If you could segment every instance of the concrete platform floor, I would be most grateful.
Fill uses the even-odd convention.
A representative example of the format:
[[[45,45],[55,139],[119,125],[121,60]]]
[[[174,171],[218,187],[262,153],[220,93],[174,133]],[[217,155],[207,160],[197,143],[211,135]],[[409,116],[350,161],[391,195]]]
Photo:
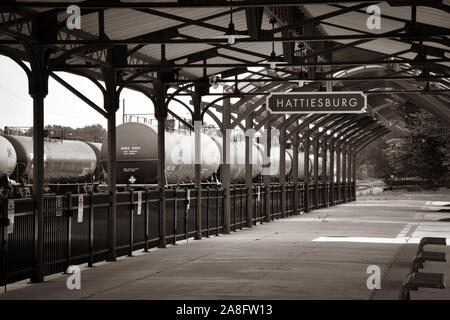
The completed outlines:
[[[226,235],[185,243],[122,259],[114,263],[102,263],[93,268],[82,268],[81,279],[81,290],[68,290],[66,286],[67,275],[59,275],[46,278],[45,283],[29,285],[23,282],[9,285],[7,293],[0,294],[0,299],[397,299],[399,289],[404,277],[408,272],[420,238],[426,236],[446,237],[450,243],[450,221],[438,221],[450,218],[450,212],[432,212],[421,209],[427,199],[419,200],[364,200],[275,221]],[[450,288],[442,290],[424,288],[411,293],[412,299],[450,299]],[[381,290],[368,290],[366,283],[369,276],[366,272],[369,265],[378,265],[381,270]],[[450,277],[449,263],[427,262],[423,272],[444,272],[448,283]],[[444,251],[450,259],[450,246],[429,246],[428,250]]]

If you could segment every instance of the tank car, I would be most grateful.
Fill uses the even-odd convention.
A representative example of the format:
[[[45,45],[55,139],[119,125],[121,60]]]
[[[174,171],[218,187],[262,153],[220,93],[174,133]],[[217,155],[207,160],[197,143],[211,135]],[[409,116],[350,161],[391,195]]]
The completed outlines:
[[[95,153],[91,147],[82,141],[59,140],[57,141],[44,141],[44,181],[47,183],[53,183],[57,184],[64,183],[81,183],[90,182],[97,163],[97,159]],[[17,164],[12,174],[13,177],[18,177],[29,180],[33,179],[33,137],[7,135],[2,136],[13,146],[17,156]]]
[[[152,184],[157,183],[157,128],[145,124],[134,122],[130,122],[119,125],[116,130],[117,184]],[[165,162],[167,183],[174,184],[185,182],[192,182],[195,175],[195,134],[189,135],[182,133],[165,131],[165,147],[166,157]],[[220,161],[218,148],[212,139],[205,134],[201,134],[201,147],[202,151],[201,164],[201,177],[204,180],[210,177],[217,171]],[[101,155],[103,167],[107,168],[107,140],[102,145]]]
[[[232,137],[230,140],[230,153],[229,157],[230,163],[230,181],[235,182],[243,182],[245,179],[245,141],[236,139]],[[263,161],[262,146],[256,143],[252,143],[252,178],[254,178],[261,172]],[[212,135],[211,137],[217,145],[219,151],[221,162],[222,164],[223,152],[223,137],[216,135]],[[219,177],[221,173],[219,168]]]
[[[17,157],[16,152],[12,144],[5,137],[1,136],[0,137],[0,175],[4,175],[10,177],[14,171],[16,166],[17,161]]]

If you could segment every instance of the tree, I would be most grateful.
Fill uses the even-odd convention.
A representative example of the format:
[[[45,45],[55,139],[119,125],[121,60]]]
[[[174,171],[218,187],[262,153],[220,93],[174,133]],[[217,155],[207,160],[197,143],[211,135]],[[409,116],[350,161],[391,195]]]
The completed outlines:
[[[424,111],[412,113],[404,113],[405,133],[398,139],[389,141],[388,146],[384,151],[391,169],[396,176],[402,177],[415,176],[436,181],[444,181],[450,179],[450,128],[448,124],[443,121]]]

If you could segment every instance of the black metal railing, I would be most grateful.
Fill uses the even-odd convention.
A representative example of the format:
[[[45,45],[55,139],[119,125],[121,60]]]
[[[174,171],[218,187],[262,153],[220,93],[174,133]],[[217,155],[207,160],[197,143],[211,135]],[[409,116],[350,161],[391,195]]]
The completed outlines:
[[[108,193],[91,193],[87,194],[68,194],[61,196],[44,196],[44,274],[49,275],[65,271],[69,265],[86,263],[90,266],[97,262],[107,259],[109,252],[108,236],[110,203]],[[14,199],[0,198],[0,217],[3,225],[0,234],[2,244],[0,254],[0,285],[30,278],[32,269],[35,238],[34,202],[32,198],[22,199]],[[150,248],[158,246],[160,241],[160,232],[159,213],[160,199],[159,190],[150,190],[117,192],[117,211],[116,250],[118,256],[132,255],[133,251],[142,249],[146,251]],[[169,244],[196,236],[198,190],[185,188],[166,189],[166,223],[165,238]],[[265,210],[266,190],[265,184],[254,184],[250,193],[246,186],[232,186],[230,190],[230,230],[235,231],[248,226],[248,194],[252,197],[251,219],[253,226],[266,220]],[[220,186],[201,189],[201,232],[203,236],[218,235],[224,231],[224,189]],[[294,204],[296,199],[297,213],[306,212],[306,192],[304,183],[297,184],[287,183],[284,188],[278,184],[270,184],[270,220],[282,218],[282,192],[286,193],[285,216],[294,215]],[[331,205],[354,200],[355,184],[337,184],[319,183],[308,185],[309,210],[326,207]],[[15,220],[13,226],[7,227],[8,218]]]

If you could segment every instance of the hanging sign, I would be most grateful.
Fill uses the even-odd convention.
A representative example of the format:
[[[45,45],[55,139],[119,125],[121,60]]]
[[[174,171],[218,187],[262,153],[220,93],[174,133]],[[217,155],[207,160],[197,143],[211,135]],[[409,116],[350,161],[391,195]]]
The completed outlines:
[[[266,107],[269,113],[274,114],[289,114],[334,113],[361,113],[366,111],[367,101],[367,96],[362,92],[319,92],[297,93],[288,93],[274,92],[269,95],[266,100]]]
[[[138,198],[137,211],[137,215],[140,215],[142,212],[142,191],[139,191],[138,194]]]
[[[79,223],[83,222],[83,215],[84,199],[83,195],[79,195],[78,200],[78,211],[77,222]]]
[[[7,230],[8,234],[13,233],[14,227],[14,220],[15,208],[15,204],[14,200],[10,199],[8,201],[8,214],[9,224],[7,228]]]
[[[187,189],[186,208],[188,211],[190,207],[190,189]]]
[[[62,196],[57,196],[56,199],[56,216],[62,216]]]

